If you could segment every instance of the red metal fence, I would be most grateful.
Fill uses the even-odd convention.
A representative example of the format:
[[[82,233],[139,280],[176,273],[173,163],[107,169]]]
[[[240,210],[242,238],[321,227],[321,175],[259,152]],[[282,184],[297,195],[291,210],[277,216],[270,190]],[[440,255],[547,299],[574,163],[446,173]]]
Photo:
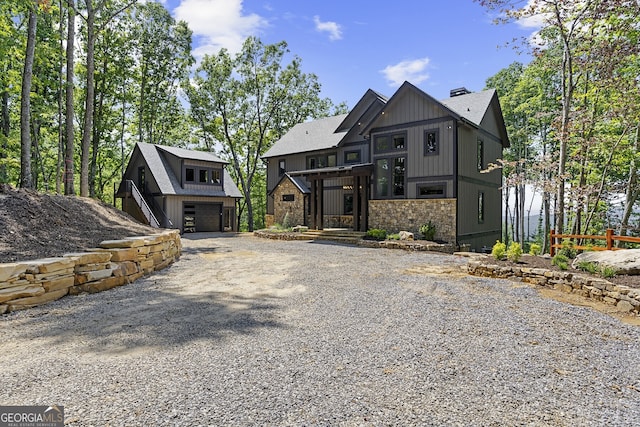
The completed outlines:
[[[614,247],[614,242],[617,241],[635,243],[640,243],[640,237],[635,237],[615,235],[613,229],[607,229],[605,236],[593,235],[561,234],[556,234],[554,229],[550,231],[550,254],[553,258],[555,254],[555,249],[562,249],[562,239],[594,240],[605,240],[605,246],[594,246],[574,245],[573,248],[579,250],[614,250],[625,249]]]

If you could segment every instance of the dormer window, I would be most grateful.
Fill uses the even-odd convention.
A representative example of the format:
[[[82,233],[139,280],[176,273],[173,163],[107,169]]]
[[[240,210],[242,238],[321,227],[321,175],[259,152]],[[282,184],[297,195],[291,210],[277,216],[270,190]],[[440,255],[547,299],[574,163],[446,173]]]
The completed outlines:
[[[205,167],[190,166],[184,168],[183,182],[186,184],[222,185],[222,169],[217,169]]]
[[[199,172],[199,182],[202,183],[207,183],[209,182],[208,178],[209,174],[209,170],[205,169],[200,169]]]
[[[194,182],[195,180],[195,169],[191,168],[186,168],[185,173],[185,181],[188,182]]]

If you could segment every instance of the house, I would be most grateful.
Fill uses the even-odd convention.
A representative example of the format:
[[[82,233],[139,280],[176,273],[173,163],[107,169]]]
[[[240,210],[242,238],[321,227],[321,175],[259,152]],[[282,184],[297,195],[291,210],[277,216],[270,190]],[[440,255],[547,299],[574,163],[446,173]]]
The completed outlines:
[[[122,209],[140,221],[158,227],[177,228],[185,232],[237,231],[236,202],[243,196],[224,167],[228,163],[210,153],[167,146],[142,143],[137,143],[134,148],[116,196],[122,199]]]
[[[493,245],[501,236],[502,176],[500,170],[487,171],[487,166],[501,157],[503,148],[510,146],[496,90],[472,93],[463,88],[452,90],[448,99],[438,101],[412,84],[406,82],[389,98],[369,89],[348,114],[325,118],[296,125],[270,148],[263,157],[267,164],[267,225],[284,222],[305,224],[312,228],[341,227],[362,231],[378,227],[392,233],[403,230],[417,232],[420,226],[431,221],[436,227],[436,239],[468,245],[474,249]]]

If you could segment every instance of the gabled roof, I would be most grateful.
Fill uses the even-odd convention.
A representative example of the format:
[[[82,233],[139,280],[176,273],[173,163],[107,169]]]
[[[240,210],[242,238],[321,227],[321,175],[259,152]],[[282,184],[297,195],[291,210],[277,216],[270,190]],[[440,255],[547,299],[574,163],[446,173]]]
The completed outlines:
[[[343,114],[302,123],[296,125],[291,129],[268,150],[262,157],[267,158],[286,155],[296,153],[300,153],[328,149],[336,147],[347,132],[334,132],[347,116],[347,114]]]
[[[490,107],[494,96],[496,96],[495,88],[478,92],[474,92],[445,99],[440,101],[441,103],[461,116],[464,117],[479,127],[487,111]]]
[[[379,112],[388,101],[387,97],[375,91],[368,89],[362,97],[351,110],[347,115],[343,121],[335,131],[341,131],[348,132],[357,124],[361,124],[362,120],[365,115],[371,115],[371,111],[375,109],[375,113]]]
[[[187,159],[207,161],[218,163],[228,163],[221,160],[216,156],[210,153],[144,143],[137,143],[136,146],[145,160],[151,174],[154,178],[160,190],[163,195],[177,195],[200,196],[225,197],[243,198],[243,195],[233,181],[229,174],[223,166],[223,188],[219,190],[214,190],[208,186],[200,189],[185,189],[181,187],[180,180],[175,175],[165,156],[169,153],[183,159]]]
[[[311,194],[311,191],[302,177],[293,177],[286,173],[285,173],[274,187],[269,193],[271,196],[275,191],[285,179],[289,179],[300,192],[304,194]]]

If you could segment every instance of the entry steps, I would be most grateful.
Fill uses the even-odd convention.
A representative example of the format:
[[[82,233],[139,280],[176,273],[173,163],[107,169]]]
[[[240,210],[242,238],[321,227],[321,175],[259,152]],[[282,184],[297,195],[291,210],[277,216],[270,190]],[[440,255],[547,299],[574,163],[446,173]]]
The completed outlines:
[[[367,233],[353,231],[342,229],[326,229],[324,230],[309,230],[300,234],[308,237],[312,240],[325,241],[329,241],[348,244],[355,244],[364,237]]]

